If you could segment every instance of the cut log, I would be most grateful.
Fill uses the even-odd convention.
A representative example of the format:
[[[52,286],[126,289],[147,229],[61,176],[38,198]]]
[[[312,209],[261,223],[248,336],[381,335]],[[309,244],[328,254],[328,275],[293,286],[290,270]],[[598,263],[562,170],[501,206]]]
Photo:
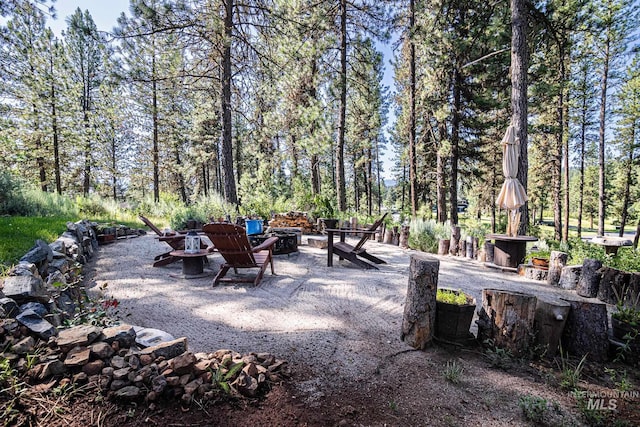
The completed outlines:
[[[543,281],[547,281],[549,272],[547,269],[529,265],[523,267],[524,273],[524,277],[534,280]]]
[[[516,357],[520,357],[526,355],[530,349],[535,337],[534,330],[534,323],[537,299],[534,295],[517,292],[494,289],[483,289],[482,294],[483,299],[478,322],[478,336],[481,341],[491,340],[496,347],[507,349]]]
[[[545,357],[551,358],[557,354],[560,341],[570,310],[571,306],[568,302],[560,300],[550,301],[545,301],[538,299],[537,301],[535,318],[536,344],[544,353]]]
[[[490,263],[494,263],[494,249],[495,245],[491,242],[489,241],[485,241],[484,247],[486,256],[486,262]]]
[[[476,260],[479,256],[479,238],[475,237],[473,237],[472,240],[473,254],[472,258]]]
[[[458,253],[458,247],[461,235],[461,228],[458,226],[452,226],[451,229],[450,251],[450,254],[456,256]]]
[[[407,295],[405,303],[401,337],[407,344],[416,349],[425,349],[433,340],[436,312],[436,299],[439,265],[438,260],[423,254],[415,254],[410,256],[410,265]]]
[[[547,284],[554,286],[558,286],[562,270],[566,266],[568,258],[568,254],[564,252],[556,251],[552,251],[550,255],[549,266],[549,273],[547,279]]]
[[[398,226],[394,226],[393,229],[392,245],[398,246],[399,244],[399,234]]]
[[[408,248],[409,233],[410,227],[408,226],[403,225],[401,228],[399,239],[399,246],[404,249]]]
[[[466,257],[472,259],[474,258],[473,239],[471,236],[467,236],[466,241]]]
[[[389,228],[385,229],[384,238],[383,242],[386,244],[392,244],[393,240],[393,230]]]
[[[458,251],[457,255],[460,256],[465,256],[466,254],[466,240],[462,239],[460,239],[458,245]]]
[[[606,304],[564,299],[562,299],[572,305],[562,337],[562,347],[568,352],[579,357],[586,355],[589,360],[603,362],[607,360],[609,344],[608,335],[608,320]]]
[[[611,267],[603,266],[601,270],[602,271],[602,275],[598,289],[597,297],[599,300],[609,304],[618,304],[618,298],[622,299],[627,291],[631,277],[631,273],[619,270]]]
[[[440,255],[447,255],[449,252],[450,240],[448,239],[439,239],[438,246],[438,250],[437,254]]]
[[[565,266],[562,270],[558,285],[563,289],[571,290],[576,289],[578,282],[580,278],[582,269],[582,265],[573,265],[571,266]]]
[[[590,259],[586,258],[583,262],[582,272],[576,289],[576,293],[581,296],[589,298],[592,298],[597,296],[599,286],[601,278],[601,272],[602,262],[595,259]]]

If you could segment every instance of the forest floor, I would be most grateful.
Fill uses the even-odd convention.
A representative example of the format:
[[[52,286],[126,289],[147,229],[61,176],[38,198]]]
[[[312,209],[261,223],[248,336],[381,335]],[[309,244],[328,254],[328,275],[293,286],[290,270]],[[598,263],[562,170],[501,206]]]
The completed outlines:
[[[150,235],[102,246],[85,272],[86,284],[95,295],[101,289],[120,302],[119,313],[126,323],[165,331],[176,337],[187,337],[190,351],[212,352],[225,347],[242,353],[268,352],[288,361],[289,376],[261,397],[192,404],[188,409],[175,404],[123,404],[106,401],[92,393],[58,401],[53,415],[46,416],[46,425],[268,426],[449,426],[590,425],[640,425],[640,379],[637,367],[619,363],[597,364],[586,362],[581,370],[579,357],[536,361],[517,359],[500,350],[487,350],[476,344],[464,348],[436,342],[424,351],[413,350],[400,339],[411,251],[372,242],[367,244],[368,251],[388,261],[377,271],[364,271],[336,258],[333,268],[326,266],[326,251],[302,244],[297,254],[275,256],[275,276],[267,273],[260,286],[211,286],[212,277],[189,280],[173,278],[170,274],[180,272],[180,263],[160,268],[150,267],[153,256],[168,249]],[[480,302],[482,288],[500,288],[532,293],[539,298],[576,297],[575,293],[493,269],[468,259],[440,256],[439,286],[465,290]],[[213,274],[221,261],[220,255],[211,255],[208,267]],[[573,385],[569,385],[571,374],[577,374]]]

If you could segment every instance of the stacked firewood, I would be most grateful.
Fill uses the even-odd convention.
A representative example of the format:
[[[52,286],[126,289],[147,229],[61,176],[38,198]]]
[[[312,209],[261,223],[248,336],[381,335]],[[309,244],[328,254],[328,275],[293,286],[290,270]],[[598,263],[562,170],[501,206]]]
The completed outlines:
[[[315,225],[308,217],[306,212],[300,212],[292,211],[287,213],[275,214],[269,222],[269,226],[272,228],[301,228],[303,233],[313,233]]]

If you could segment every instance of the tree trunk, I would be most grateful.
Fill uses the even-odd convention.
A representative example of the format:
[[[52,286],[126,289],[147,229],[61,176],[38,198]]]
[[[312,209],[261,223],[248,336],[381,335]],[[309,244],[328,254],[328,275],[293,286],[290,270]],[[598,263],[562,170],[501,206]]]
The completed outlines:
[[[234,205],[238,203],[234,173],[232,135],[232,111],[231,98],[232,76],[232,67],[231,48],[233,36],[233,20],[234,0],[225,0],[224,33],[224,43],[222,63],[222,119],[223,131],[221,154],[221,168],[224,200]]]
[[[639,218],[633,243],[634,250],[637,250],[640,236],[640,218]]]
[[[410,267],[406,301],[405,302],[401,336],[402,340],[415,349],[424,349],[430,344],[433,338],[436,312],[436,298],[438,279],[439,261],[423,254],[415,254],[410,256]]]
[[[526,190],[528,182],[528,145],[527,122],[528,111],[527,100],[527,83],[528,55],[526,35],[527,29],[527,9],[525,0],[511,0],[512,41],[511,46],[511,80],[512,90],[511,94],[512,122],[516,132],[516,136],[520,144],[520,153],[517,177]],[[521,209],[521,221],[518,234],[524,235],[528,232],[529,215],[527,202]]]
[[[605,139],[607,92],[608,86],[609,63],[610,59],[610,42],[608,32],[606,32],[605,49],[603,60],[603,70],[601,82],[600,124],[599,133],[599,205],[598,236],[604,235],[604,226],[606,211],[605,176]]]
[[[346,0],[340,0],[340,63],[341,67],[340,72],[339,79],[340,101],[338,119],[338,138],[336,148],[336,187],[337,195],[338,209],[341,213],[346,210],[346,192],[345,173],[344,154],[345,140],[347,80],[347,4]]]
[[[608,319],[606,306],[605,304],[562,299],[571,305],[571,309],[566,323],[564,332],[562,336],[562,343],[563,349],[576,356],[580,357],[586,355],[589,360],[603,362],[607,360],[609,344],[608,337]]]
[[[527,354],[535,337],[534,328],[534,323],[537,299],[535,296],[518,292],[513,292],[495,289],[482,289],[482,307],[479,313],[478,328],[478,338],[483,342],[489,338],[496,347],[507,349],[516,357],[521,357]]]
[[[410,230],[409,226],[404,226],[404,224],[401,228],[399,238],[399,246],[404,249],[408,249],[409,230]]]
[[[452,224],[458,224],[457,198],[457,180],[458,172],[460,128],[461,114],[461,94],[462,78],[459,69],[456,67],[453,71],[453,105],[451,129],[451,144],[450,165],[451,175],[449,184],[450,218]]]
[[[534,322],[536,333],[536,344],[543,347],[545,351],[545,357],[551,358],[556,355],[562,334],[570,311],[571,305],[565,301],[557,300],[550,302],[537,299],[535,318]]]
[[[153,192],[154,202],[158,203],[160,198],[159,181],[159,147],[158,112],[156,64],[155,39],[152,39],[152,67],[151,71],[152,89],[152,130],[153,134],[152,136],[153,142],[152,140],[153,186]]]
[[[601,272],[602,262],[598,260],[586,258],[583,262],[582,272],[581,273],[576,290],[577,294],[584,297],[592,298],[597,296],[601,278]]]
[[[549,273],[547,279],[547,284],[553,286],[558,286],[562,270],[566,265],[568,258],[568,254],[563,252],[556,251],[552,251],[550,255],[549,268]]]
[[[438,250],[437,254],[440,255],[446,255],[449,253],[450,241],[449,239],[439,239],[438,246]]]
[[[409,37],[409,59],[409,119],[409,171],[411,210],[412,218],[415,218],[418,210],[417,183],[417,169],[416,146],[416,78],[415,55],[414,29],[415,23],[415,0],[410,0],[409,5],[409,27],[408,31]]]
[[[445,180],[444,161],[443,157],[440,153],[438,139],[433,135],[436,152],[436,178],[437,212],[438,222],[443,224],[447,221],[446,202],[446,193],[445,189],[446,185]],[[438,132],[440,141],[445,140],[447,132],[446,123],[441,123]]]
[[[631,148],[630,146],[628,162],[626,166],[625,185],[620,224],[619,237],[623,237],[626,224],[628,216],[628,209],[631,204],[630,201],[630,191],[632,176],[632,172],[634,161],[634,150],[633,143]],[[631,129],[630,141],[635,141],[635,122]]]

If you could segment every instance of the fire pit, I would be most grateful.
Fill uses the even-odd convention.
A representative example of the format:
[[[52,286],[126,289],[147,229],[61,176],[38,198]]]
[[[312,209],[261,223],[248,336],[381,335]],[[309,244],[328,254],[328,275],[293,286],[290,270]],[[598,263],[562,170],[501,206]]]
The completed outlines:
[[[270,232],[270,233],[248,236],[252,246],[256,246],[264,242],[270,237],[275,236],[279,238],[275,244],[273,250],[274,255],[294,253],[298,251],[298,244],[297,235],[294,233]]]

